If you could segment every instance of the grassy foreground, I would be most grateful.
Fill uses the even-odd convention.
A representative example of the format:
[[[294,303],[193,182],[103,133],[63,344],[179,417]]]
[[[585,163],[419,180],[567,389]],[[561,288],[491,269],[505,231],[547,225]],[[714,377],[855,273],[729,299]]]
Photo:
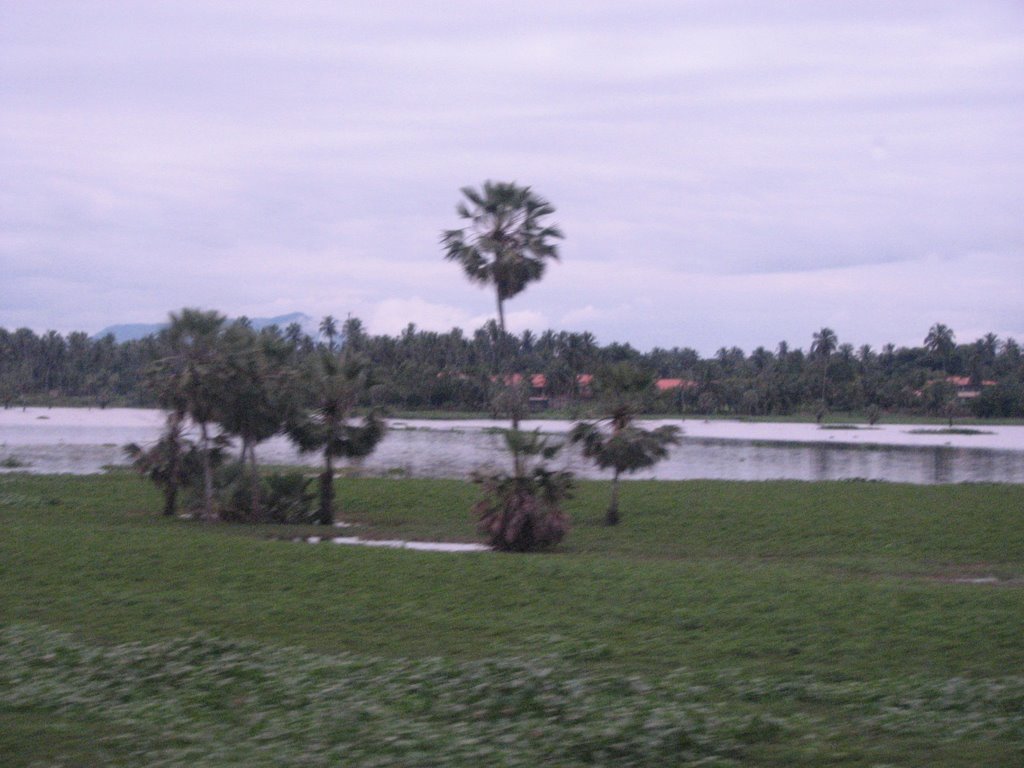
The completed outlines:
[[[963,765],[1017,766],[1024,760],[1024,487],[981,485],[918,487],[871,483],[628,482],[622,493],[623,525],[611,530],[599,526],[608,484],[583,482],[570,506],[575,525],[564,547],[549,555],[443,554],[294,543],[283,528],[214,526],[157,518],[157,494],[134,476],[118,473],[100,477],[0,475],[0,764],[7,765]],[[475,540],[468,510],[477,489],[461,482],[361,479],[338,483],[345,517],[361,537]]]

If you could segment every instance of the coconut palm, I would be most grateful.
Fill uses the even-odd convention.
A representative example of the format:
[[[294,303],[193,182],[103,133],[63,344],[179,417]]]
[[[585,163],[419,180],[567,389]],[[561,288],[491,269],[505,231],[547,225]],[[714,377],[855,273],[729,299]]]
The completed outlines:
[[[822,370],[821,401],[821,408],[826,407],[826,391],[829,361],[832,354],[836,350],[838,343],[837,335],[831,328],[825,327],[813,334],[813,341],[810,350],[811,355],[823,359]]]
[[[367,333],[361,320],[357,317],[349,315],[343,323],[341,335],[347,352],[361,353],[367,343],[368,339]]]
[[[334,352],[335,339],[338,334],[338,328],[336,319],[332,315],[328,314],[321,321],[319,328],[320,334],[327,339],[328,350]]]
[[[983,359],[986,365],[990,366],[994,363],[999,347],[999,338],[996,334],[989,332],[978,340],[979,348],[983,356]],[[71,340],[71,336],[69,336],[69,343]]]
[[[595,422],[577,422],[569,434],[571,442],[581,444],[584,457],[593,460],[599,468],[613,470],[611,498],[605,519],[605,525],[616,525],[619,521],[619,479],[621,474],[634,472],[652,466],[668,456],[669,447],[680,444],[680,432],[679,427],[668,425],[647,431],[633,423],[644,392],[652,386],[651,376],[627,364],[617,364],[599,374],[596,382],[599,395],[605,403],[607,415]]]
[[[950,356],[955,348],[955,334],[948,326],[937,322],[930,329],[924,340],[924,344],[927,350],[942,359],[944,372],[948,372]]]
[[[558,252],[554,241],[564,237],[560,229],[543,221],[556,210],[549,202],[535,194],[530,188],[506,182],[485,181],[480,190],[466,186],[461,191],[466,200],[457,205],[456,210],[460,218],[467,220],[467,227],[443,231],[442,238],[446,259],[459,262],[471,281],[495,287],[499,325],[504,335],[505,329],[504,302],[522,292],[528,284],[541,278],[548,259],[558,259]]]
[[[570,371],[571,379],[571,387],[570,391],[572,415],[574,419],[579,416],[580,388],[580,379],[593,357],[597,347],[595,338],[591,332],[573,333],[563,333],[559,334],[556,353],[559,358],[564,361]]]

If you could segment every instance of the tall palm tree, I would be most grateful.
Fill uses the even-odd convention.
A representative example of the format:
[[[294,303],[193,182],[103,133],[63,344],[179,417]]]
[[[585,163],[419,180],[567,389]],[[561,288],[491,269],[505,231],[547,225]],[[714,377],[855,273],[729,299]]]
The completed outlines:
[[[204,500],[204,516],[207,520],[216,518],[213,502],[213,470],[211,456],[212,445],[208,426],[215,420],[220,359],[220,343],[225,317],[218,312],[186,308],[177,314],[171,313],[169,326],[162,334],[169,353],[155,365],[153,373],[161,405],[171,411],[172,417],[176,414],[187,415],[200,429],[200,452],[202,457]]]
[[[338,328],[336,319],[332,315],[328,314],[321,321],[319,328],[320,334],[326,338],[329,351],[333,352],[335,340],[338,334]]]
[[[829,361],[832,354],[836,350],[838,343],[837,335],[831,328],[823,327],[820,331],[813,333],[813,341],[810,350],[811,355],[823,359],[822,374],[821,397],[822,406],[826,405],[826,389]]]
[[[988,332],[979,340],[986,364],[991,365],[994,363],[998,351],[999,343],[999,338],[995,333]],[[69,336],[69,343],[71,340],[71,336]]]
[[[554,241],[565,237],[560,229],[543,221],[556,210],[549,202],[534,193],[530,188],[507,182],[486,181],[480,190],[468,186],[460,189],[465,199],[455,207],[459,217],[468,221],[464,228],[443,231],[442,238],[446,259],[458,262],[472,282],[493,286],[496,293],[499,326],[504,336],[505,330],[504,302],[522,292],[528,284],[541,278],[548,259],[558,259],[558,252]]]
[[[571,377],[571,408],[574,419],[578,416],[580,400],[580,388],[579,383],[581,375],[587,373],[585,369],[593,357],[596,347],[596,340],[591,332],[576,333],[568,332],[559,334],[556,350],[558,357],[564,361],[569,370]]]
[[[297,322],[292,322],[285,328],[284,335],[288,343],[296,350],[298,350],[305,335],[301,325]]]
[[[942,359],[944,372],[948,373],[950,356],[955,348],[955,334],[948,326],[937,322],[930,329],[924,340],[924,344],[927,350]]]
[[[267,328],[258,333],[251,328],[235,321],[223,334],[223,371],[219,382],[217,420],[226,433],[239,437],[241,445],[240,466],[248,472],[248,489],[251,495],[249,512],[255,520],[261,515],[260,483],[256,446],[281,431],[294,402],[294,376],[289,366],[289,346],[276,327]]]
[[[343,342],[347,351],[358,353],[362,351],[368,340],[367,333],[361,320],[349,314],[342,326],[341,334]]]

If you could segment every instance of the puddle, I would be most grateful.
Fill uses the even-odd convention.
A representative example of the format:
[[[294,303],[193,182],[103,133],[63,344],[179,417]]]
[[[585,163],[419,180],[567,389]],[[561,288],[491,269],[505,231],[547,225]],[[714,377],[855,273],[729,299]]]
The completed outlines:
[[[310,536],[296,540],[311,544],[330,543],[341,545],[366,546],[371,547],[457,553],[462,552],[479,552],[492,551],[489,547],[482,544],[449,542],[430,542],[416,541],[364,539],[358,536],[342,537],[332,537]]]

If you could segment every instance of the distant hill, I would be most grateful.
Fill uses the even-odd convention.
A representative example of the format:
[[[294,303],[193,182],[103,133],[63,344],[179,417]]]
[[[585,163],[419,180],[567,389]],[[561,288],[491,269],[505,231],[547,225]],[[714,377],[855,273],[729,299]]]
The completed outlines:
[[[119,343],[126,341],[140,339],[158,332],[169,324],[165,323],[132,323],[111,325],[94,334],[93,338],[98,339],[110,334],[114,336],[115,341]],[[276,325],[283,330],[292,323],[298,323],[306,334],[316,338],[319,334],[317,321],[300,311],[271,318],[250,318],[253,327],[258,330],[271,325]]]

